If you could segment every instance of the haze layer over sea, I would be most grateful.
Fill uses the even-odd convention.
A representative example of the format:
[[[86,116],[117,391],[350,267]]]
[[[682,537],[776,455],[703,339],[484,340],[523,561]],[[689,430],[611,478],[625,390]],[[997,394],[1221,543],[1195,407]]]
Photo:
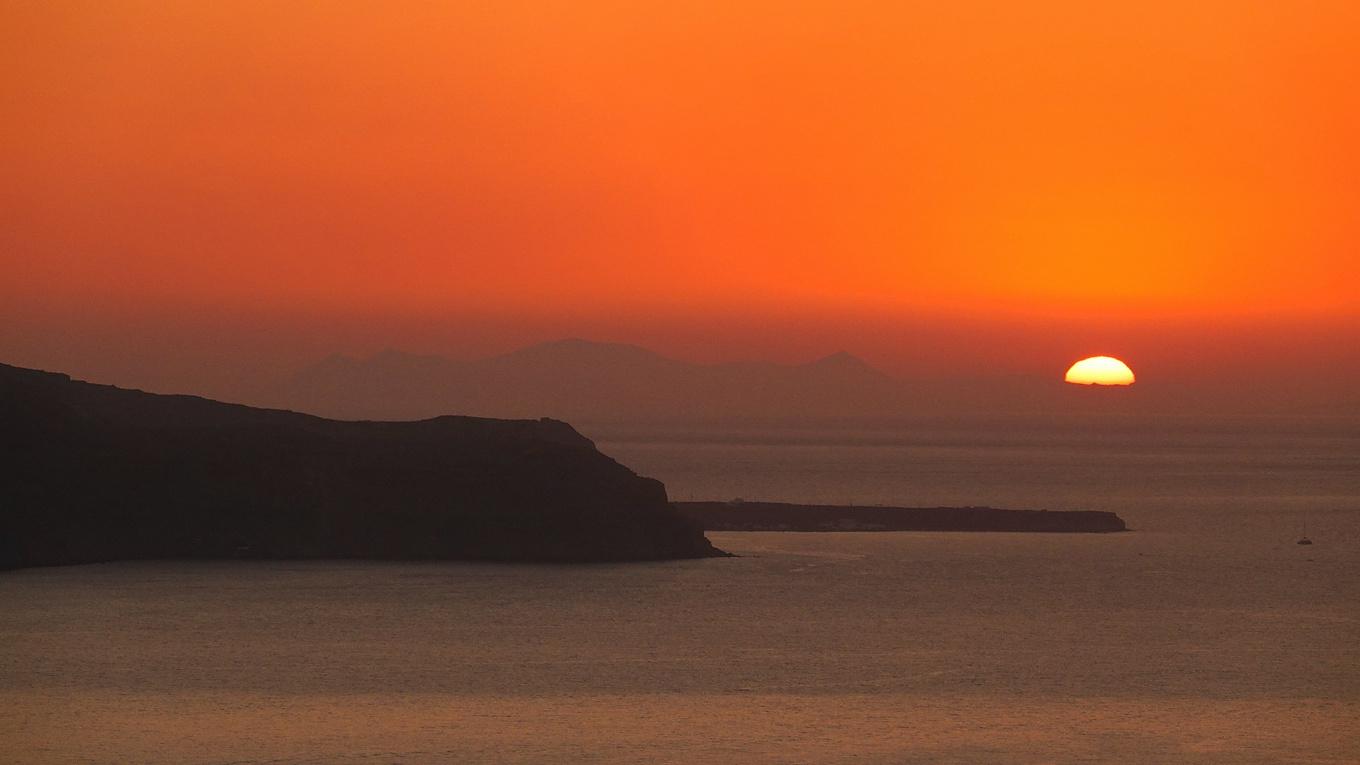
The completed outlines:
[[[1113,535],[881,533],[713,533],[711,539],[740,558],[605,567],[352,563],[130,563],[12,572],[0,576],[0,761],[61,763],[133,761],[150,763],[592,761],[1019,763],[1344,763],[1360,754],[1360,432],[1354,421],[1232,419],[1144,421],[1097,419],[666,427],[583,426],[608,455],[667,483],[674,498],[1114,510],[1136,531]]]

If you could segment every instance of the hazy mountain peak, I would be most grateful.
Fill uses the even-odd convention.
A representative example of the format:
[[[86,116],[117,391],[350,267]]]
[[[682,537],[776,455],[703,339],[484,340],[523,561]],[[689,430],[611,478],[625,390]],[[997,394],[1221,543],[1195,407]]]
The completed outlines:
[[[430,360],[446,360],[442,357],[431,355],[424,355],[412,353],[391,348],[386,348],[370,356],[364,363],[370,365],[387,365],[402,364]]]
[[[611,363],[663,362],[668,363],[678,363],[642,347],[619,343],[599,342],[576,338],[544,342],[506,354],[502,358],[528,359],[554,362]]]
[[[1078,390],[1060,380],[1027,376],[983,377],[898,381],[844,350],[798,366],[755,360],[704,365],[670,359],[638,346],[574,339],[555,340],[483,360],[464,361],[385,350],[362,363],[337,355],[298,376],[282,394],[280,405],[332,417],[382,419],[417,419],[447,414],[579,420],[665,419],[743,417],[826,417],[934,414],[945,412],[1085,412],[1136,411],[1179,406],[1202,410],[1207,402],[1167,392],[1149,397],[1156,390],[1106,391]]]
[[[887,375],[856,356],[842,350],[803,365],[803,368],[830,370],[845,373],[866,373],[881,377],[887,377]]]
[[[364,362],[329,362],[299,375],[284,393],[285,406],[340,417],[411,419],[447,414],[580,418],[770,416],[892,411],[897,405],[896,382],[844,351],[802,366],[759,361],[704,365],[670,359],[638,346],[573,338],[548,342],[478,361],[456,361],[386,349]]]

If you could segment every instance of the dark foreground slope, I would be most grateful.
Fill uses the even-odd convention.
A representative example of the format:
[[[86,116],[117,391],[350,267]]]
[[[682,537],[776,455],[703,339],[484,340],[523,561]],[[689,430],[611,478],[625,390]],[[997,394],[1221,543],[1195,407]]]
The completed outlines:
[[[1126,530],[1125,522],[1114,513],[1101,511],[1071,511],[1011,510],[980,507],[946,508],[925,508],[807,505],[755,502],[733,503],[709,502],[683,502],[675,504],[685,514],[701,522],[706,530],[828,531],[934,531],[1096,533],[1122,532]]]
[[[257,409],[184,396],[162,396],[72,381],[67,376],[0,365],[0,565],[7,567],[70,564],[125,559],[184,558],[352,558],[529,561],[617,561],[719,556],[698,525],[669,506],[662,483],[641,477],[596,450],[594,444],[563,422],[442,417],[418,422],[339,422],[283,411]]]

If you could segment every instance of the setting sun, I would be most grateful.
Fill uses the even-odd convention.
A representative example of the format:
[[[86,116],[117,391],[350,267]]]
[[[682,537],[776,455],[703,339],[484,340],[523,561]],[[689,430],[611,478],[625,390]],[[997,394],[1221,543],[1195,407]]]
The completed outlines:
[[[1098,356],[1081,360],[1071,366],[1065,377],[1065,381],[1069,383],[1088,385],[1129,385],[1135,381],[1134,373],[1123,361],[1107,356]]]

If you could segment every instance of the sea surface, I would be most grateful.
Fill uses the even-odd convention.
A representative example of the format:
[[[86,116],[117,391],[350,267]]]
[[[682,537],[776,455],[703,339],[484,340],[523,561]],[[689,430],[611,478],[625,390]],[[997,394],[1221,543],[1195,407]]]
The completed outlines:
[[[888,763],[1360,763],[1360,429],[1354,421],[1279,420],[1026,422],[1017,420],[688,427],[583,426],[608,455],[666,482],[673,498],[1115,510],[1135,531],[1112,535],[917,533],[712,533],[709,538],[736,558],[644,564],[572,566],[349,562],[123,563],[0,574],[0,763],[884,762]]]

